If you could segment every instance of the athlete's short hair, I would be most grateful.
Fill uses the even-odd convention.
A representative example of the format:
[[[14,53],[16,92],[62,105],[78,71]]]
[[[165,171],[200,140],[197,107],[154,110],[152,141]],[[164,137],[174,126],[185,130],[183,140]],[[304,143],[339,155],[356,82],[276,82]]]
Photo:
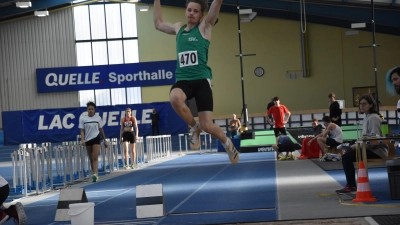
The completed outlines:
[[[91,101],[87,102],[86,106],[87,104],[87,109],[90,105],[91,106],[95,107],[93,108],[96,109],[96,104],[94,102]]]
[[[186,0],[186,9],[187,7],[191,2],[199,4],[201,7],[201,11],[204,12],[208,10],[208,0]]]

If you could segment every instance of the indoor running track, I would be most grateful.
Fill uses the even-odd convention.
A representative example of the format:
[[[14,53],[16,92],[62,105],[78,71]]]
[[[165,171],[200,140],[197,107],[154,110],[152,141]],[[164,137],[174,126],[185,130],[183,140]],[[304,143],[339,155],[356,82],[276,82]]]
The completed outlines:
[[[192,154],[172,159],[162,163],[129,172],[121,176],[91,184],[84,187],[88,200],[95,203],[94,213],[95,224],[205,224],[273,221],[277,220],[277,200],[275,154],[267,151],[267,153],[253,153],[241,154],[240,163],[235,165],[230,164],[227,154]],[[160,218],[136,219],[136,195],[135,190],[137,185],[147,185],[150,184],[162,184],[163,188],[166,216]],[[55,196],[26,205],[25,210],[30,224],[42,225],[47,224],[70,224],[70,222],[54,222],[59,194]]]

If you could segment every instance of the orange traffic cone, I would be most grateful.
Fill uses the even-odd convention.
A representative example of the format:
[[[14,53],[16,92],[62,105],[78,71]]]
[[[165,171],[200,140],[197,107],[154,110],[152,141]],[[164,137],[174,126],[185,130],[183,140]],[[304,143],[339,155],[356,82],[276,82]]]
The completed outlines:
[[[359,164],[358,176],[358,180],[357,189],[356,198],[351,201],[354,202],[375,202],[378,200],[372,196],[372,193],[370,189],[368,177],[366,173],[365,166],[363,161],[362,160]]]

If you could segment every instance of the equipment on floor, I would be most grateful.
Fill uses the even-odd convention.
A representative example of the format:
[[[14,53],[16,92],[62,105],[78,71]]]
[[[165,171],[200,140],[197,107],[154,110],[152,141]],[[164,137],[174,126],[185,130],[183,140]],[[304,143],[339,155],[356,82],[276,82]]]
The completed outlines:
[[[153,184],[149,185],[142,185],[136,186],[136,214],[137,218],[143,218],[160,217],[165,215],[165,209],[162,184]]]
[[[70,189],[61,189],[55,217],[54,221],[68,221],[72,220],[68,212],[70,204],[79,203],[87,203],[88,201],[85,191],[83,188],[74,188]]]

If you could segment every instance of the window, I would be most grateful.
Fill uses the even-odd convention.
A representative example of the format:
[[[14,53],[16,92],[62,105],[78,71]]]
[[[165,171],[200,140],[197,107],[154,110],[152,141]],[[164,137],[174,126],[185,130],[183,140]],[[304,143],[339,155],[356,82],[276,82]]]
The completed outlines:
[[[106,65],[118,64],[135,63],[139,62],[136,16],[136,5],[129,3],[112,3],[108,4],[94,4],[74,7],[75,30],[76,42],[77,66],[83,66]],[[79,91],[79,98],[80,106],[86,106],[87,101],[95,101],[97,106],[106,105],[129,104],[138,104],[142,103],[141,90],[140,86],[132,88],[122,88]]]

